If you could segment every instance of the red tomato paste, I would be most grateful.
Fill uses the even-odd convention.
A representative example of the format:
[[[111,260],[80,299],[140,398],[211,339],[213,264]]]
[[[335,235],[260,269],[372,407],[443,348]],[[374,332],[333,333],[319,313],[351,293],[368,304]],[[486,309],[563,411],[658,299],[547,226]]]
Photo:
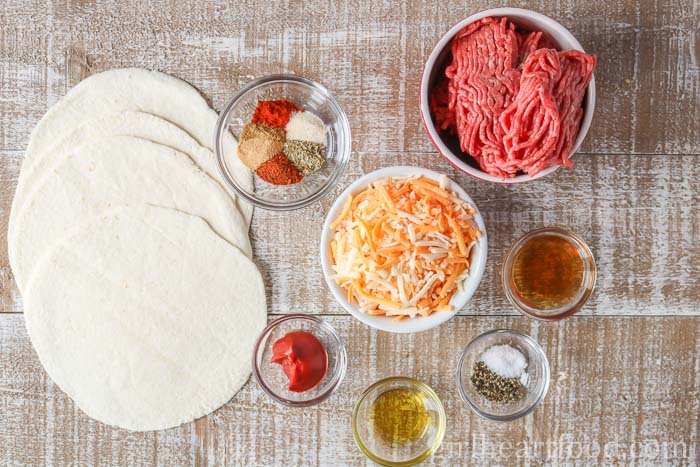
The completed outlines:
[[[323,378],[327,370],[327,354],[323,345],[318,338],[309,332],[301,331],[294,331],[287,334],[275,342],[272,347],[273,354],[271,362],[280,364],[289,379],[289,390],[295,392],[304,392],[316,386]]]

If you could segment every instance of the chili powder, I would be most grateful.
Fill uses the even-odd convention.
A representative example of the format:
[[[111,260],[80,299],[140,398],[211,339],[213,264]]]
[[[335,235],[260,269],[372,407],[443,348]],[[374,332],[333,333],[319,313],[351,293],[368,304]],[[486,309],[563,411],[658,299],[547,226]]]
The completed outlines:
[[[276,185],[287,185],[300,182],[303,178],[302,174],[291,162],[284,153],[280,152],[265,162],[256,170],[256,174],[262,179],[267,182]]]

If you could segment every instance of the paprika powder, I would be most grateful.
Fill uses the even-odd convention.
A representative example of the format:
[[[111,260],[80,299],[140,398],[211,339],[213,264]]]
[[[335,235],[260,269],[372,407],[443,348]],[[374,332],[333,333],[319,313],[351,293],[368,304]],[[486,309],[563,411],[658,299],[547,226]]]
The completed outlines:
[[[252,123],[264,124],[279,128],[284,128],[290,120],[292,113],[301,111],[303,110],[291,102],[286,100],[276,100],[274,101],[259,101],[252,118]]]

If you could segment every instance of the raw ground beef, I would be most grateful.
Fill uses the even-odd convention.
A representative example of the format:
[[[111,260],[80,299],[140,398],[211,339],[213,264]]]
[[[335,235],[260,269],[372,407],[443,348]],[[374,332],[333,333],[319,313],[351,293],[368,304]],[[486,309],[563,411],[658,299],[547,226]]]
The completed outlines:
[[[430,104],[438,129],[457,134],[461,149],[477,160],[483,171],[501,178],[512,177],[524,172],[533,175],[552,165],[572,166],[569,157],[582,115],[581,103],[595,66],[595,57],[576,51],[559,52],[541,32],[519,33],[507,19],[489,17],[470,24],[457,34],[451,43],[451,61],[431,92]]]

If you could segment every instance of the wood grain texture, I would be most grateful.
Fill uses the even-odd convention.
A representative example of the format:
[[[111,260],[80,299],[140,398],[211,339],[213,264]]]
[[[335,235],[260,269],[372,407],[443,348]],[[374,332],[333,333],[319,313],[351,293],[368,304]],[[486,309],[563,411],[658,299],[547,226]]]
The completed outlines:
[[[441,35],[462,17],[506,2],[375,2],[371,0],[258,1],[168,0],[135,1],[4,0],[0,6],[0,317],[0,465],[367,465],[352,439],[349,415],[362,390],[380,378],[393,375],[416,376],[436,388],[448,412],[448,433],[442,447],[426,465],[551,465],[562,464],[697,465],[700,424],[700,221],[697,206],[700,195],[700,5],[698,0],[597,2],[593,0],[508,2],[549,14],[571,30],[587,51],[598,55],[597,83],[598,99],[593,125],[573,170],[564,170],[535,183],[516,186],[491,185],[458,173],[435,153],[422,129],[418,108],[418,89],[424,61]],[[31,130],[47,109],[83,78],[101,70],[128,66],[146,67],[173,74],[196,85],[218,110],[247,81],[274,72],[293,72],[325,83],[346,108],[353,131],[353,157],[349,169],[331,196],[308,208],[287,214],[256,210],[251,231],[255,259],[264,274],[271,314],[303,312],[323,315],[345,339],[350,359],[347,377],[336,396],[309,410],[289,410],[275,404],[250,381],[231,402],[208,417],[178,428],[154,433],[128,433],[89,419],[51,382],[38,361],[24,329],[21,300],[8,265],[6,228],[23,154]],[[373,331],[345,314],[326,289],[318,262],[318,244],[324,215],[339,192],[360,175],[381,167],[398,164],[421,166],[446,173],[466,189],[483,213],[490,241],[488,269],[473,301],[454,319],[434,331],[402,336]],[[557,324],[541,324],[516,315],[502,295],[499,270],[504,251],[521,233],[545,225],[562,225],[589,241],[598,265],[598,287],[580,315]],[[478,333],[499,327],[523,330],[539,340],[550,358],[554,380],[544,404],[532,415],[511,424],[493,424],[471,414],[457,396],[454,374],[460,351]]]
[[[374,2],[366,0],[347,0],[328,2],[236,2],[156,0],[143,7],[140,2],[114,0],[91,2],[5,0],[0,15],[0,76],[2,83],[0,150],[24,149],[31,130],[46,109],[86,74],[121,66],[142,66],[170,73],[196,84],[219,109],[235,90],[254,77],[281,71],[294,72],[325,83],[350,111],[355,150],[372,152],[433,150],[423,133],[417,109],[418,89],[424,61],[441,35],[453,24],[472,13],[497,5],[489,1],[459,2]],[[598,104],[593,127],[582,151],[598,153],[700,154],[700,76],[697,33],[700,26],[697,0],[649,2],[603,2],[587,1],[553,2],[511,2],[510,6],[524,6],[551,15],[571,30],[587,50],[598,55]]]
[[[460,313],[468,315],[516,314],[503,295],[500,271],[504,254],[517,238],[532,229],[547,226],[561,226],[581,235],[590,245],[595,256],[599,273],[597,288],[582,313],[596,315],[700,315],[700,243],[700,216],[694,206],[699,194],[700,165],[696,156],[678,156],[578,155],[575,170],[558,170],[555,176],[535,183],[504,186],[483,182],[460,173],[434,153],[384,154],[380,156],[359,152],[343,180],[342,188],[363,174],[385,166],[405,164],[434,169],[451,177],[469,193],[482,213],[489,238],[489,256],[486,273],[474,298]],[[298,311],[332,313],[344,313],[326,287],[317,257],[323,220],[335,196],[331,195],[315,206],[294,213],[273,213],[257,209],[251,231],[258,263],[265,273],[266,283],[271,289],[269,300],[271,312],[278,313]]]
[[[153,433],[131,433],[105,426],[88,418],[47,378],[30,345],[20,314],[11,314],[0,320],[0,401],[3,417],[0,427],[0,463],[13,464],[170,465],[196,462],[211,465],[359,465],[367,463],[352,439],[351,415],[354,404],[367,386],[378,379],[396,375],[413,376],[431,385],[442,399],[448,416],[447,433],[441,448],[425,465],[548,463],[598,464],[602,463],[695,465],[697,459],[700,382],[697,377],[700,348],[700,321],[694,318],[604,318],[578,317],[559,324],[542,324],[519,317],[480,318],[459,317],[433,331],[403,336],[374,331],[347,316],[326,318],[339,330],[350,356],[347,376],[339,391],[324,403],[309,409],[287,409],[273,402],[251,381],[225,406],[204,419],[174,429]],[[477,334],[492,328],[514,328],[533,335],[547,350],[554,379],[544,403],[530,416],[509,424],[489,422],[472,415],[456,393],[455,370],[460,350]]]
[[[460,314],[486,316],[517,313],[506,300],[502,290],[500,270],[506,250],[519,236],[532,229],[547,226],[561,226],[581,235],[590,245],[597,261],[598,281],[596,290],[581,314],[597,315],[700,315],[700,213],[695,205],[700,194],[700,162],[696,156],[578,155],[574,170],[561,169],[555,175],[535,183],[504,186],[479,181],[459,172],[434,153],[387,154],[383,156],[358,152],[337,188],[321,202],[299,211],[282,213],[262,210],[255,210],[251,231],[255,259],[265,278],[270,313],[345,313],[325,285],[318,256],[321,231],[326,212],[339,192],[360,175],[385,166],[405,164],[438,170],[453,178],[471,195],[483,215],[489,238],[489,256],[486,273],[474,298]],[[0,238],[6,246],[6,225],[22,154],[18,152],[0,152],[0,180],[7,189],[0,196]],[[14,282],[5,249],[0,254],[0,312],[22,311],[21,297]]]

